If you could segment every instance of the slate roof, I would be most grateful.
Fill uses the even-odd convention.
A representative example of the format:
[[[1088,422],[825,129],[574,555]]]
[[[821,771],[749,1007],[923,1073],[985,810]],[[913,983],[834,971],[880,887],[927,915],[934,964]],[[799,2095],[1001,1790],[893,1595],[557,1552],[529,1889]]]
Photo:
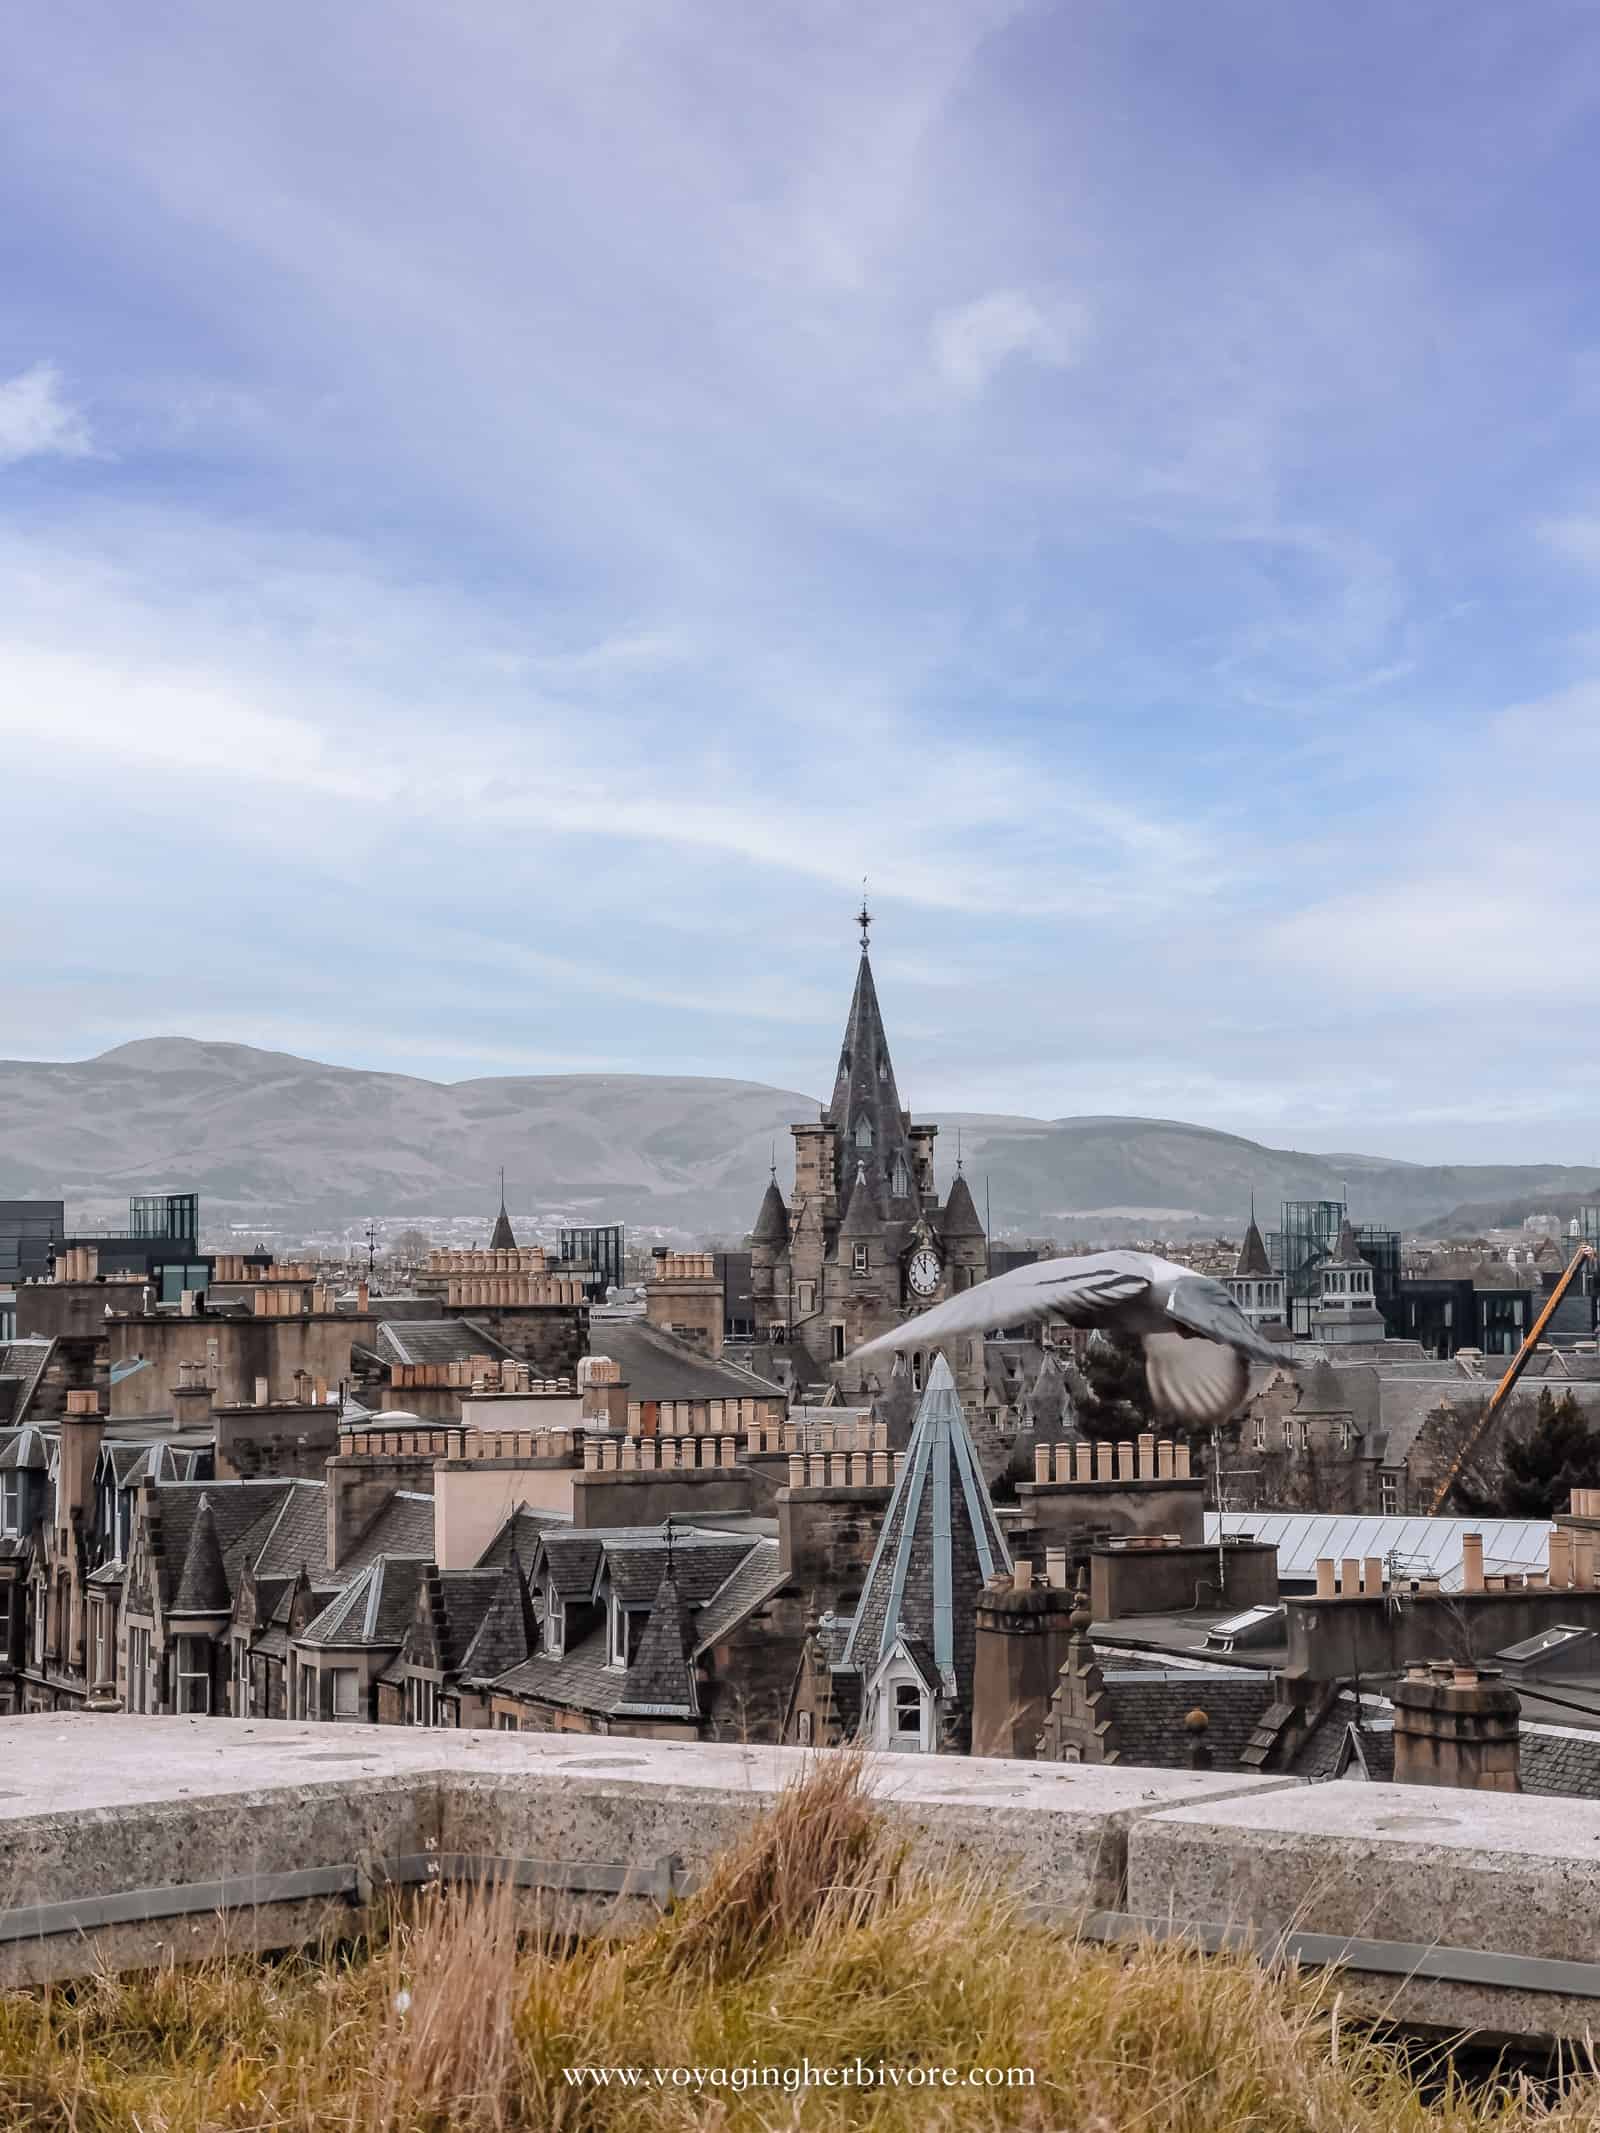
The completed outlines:
[[[774,1176],[770,1180],[763,1197],[756,1222],[750,1234],[752,1242],[771,1245],[780,1248],[788,1242],[789,1228],[787,1208]]]
[[[526,1572],[534,1557],[538,1538],[548,1530],[571,1531],[571,1519],[560,1513],[535,1510],[520,1504],[507,1519],[479,1557],[476,1568],[502,1567],[515,1552]]]
[[[700,1710],[694,1668],[694,1635],[691,1604],[672,1571],[662,1577],[646,1625],[629,1662],[622,1694],[612,1707],[616,1715],[694,1718]]]
[[[847,1220],[859,1162],[863,1162],[874,1197],[887,1193],[896,1157],[902,1163],[908,1183],[914,1175],[906,1116],[901,1107],[868,953],[863,945],[833,1092],[822,1119],[835,1128],[836,1188],[841,1198],[840,1214]],[[868,1145],[858,1143],[858,1133],[864,1126],[871,1139]],[[908,1196],[898,1204],[909,1214],[915,1211]]]
[[[444,1318],[436,1319],[384,1319],[376,1326],[370,1350],[388,1364],[441,1364],[470,1361],[475,1355],[499,1359],[514,1357],[514,1352],[498,1337],[468,1318]]]
[[[433,1557],[435,1542],[435,1506],[433,1497],[419,1492],[395,1491],[385,1502],[341,1563],[337,1576],[365,1566],[381,1555]]]
[[[779,1561],[780,1551],[777,1539],[757,1538],[741,1562],[700,1610],[695,1625],[697,1652],[704,1651],[728,1636],[787,1582],[787,1575]]]
[[[670,1556],[678,1591],[689,1606],[700,1607],[717,1594],[752,1551],[752,1542],[745,1536],[700,1532],[674,1526]],[[612,1586],[624,1606],[631,1609],[651,1608],[670,1562],[664,1527],[605,1533],[603,1547]]]
[[[1234,1269],[1234,1278],[1269,1279],[1276,1278],[1260,1231],[1252,1214]]]
[[[608,1356],[619,1365],[630,1400],[705,1399],[783,1397],[783,1388],[724,1358],[713,1358],[640,1319],[611,1321],[591,1332],[591,1352]]]
[[[228,1613],[232,1605],[232,1593],[214,1517],[208,1497],[203,1492],[190,1530],[182,1568],[168,1608],[173,1615],[211,1615]]]
[[[493,1250],[516,1249],[516,1240],[503,1197],[490,1238],[489,1248]]]
[[[970,1704],[975,1644],[975,1601],[988,1577],[1011,1568],[1009,1552],[996,1519],[948,1364],[941,1355],[934,1362],[858,1605],[844,1659],[870,1677],[898,1635],[921,1638],[930,1646],[946,1694]]]
[[[155,1484],[154,1499],[160,1520],[161,1550],[159,1573],[163,1606],[172,1608],[189,1553],[191,1534],[203,1500],[208,1504],[231,1597],[246,1561],[251,1561],[264,1546],[285,1507],[285,1501],[296,1489],[314,1490],[320,1499],[321,1485],[281,1480],[230,1482],[166,1482]]]
[[[963,1174],[958,1170],[939,1221],[941,1235],[946,1239],[969,1239],[986,1236],[986,1232]]]
[[[1236,1769],[1255,1728],[1275,1693],[1270,1676],[1190,1669],[1170,1673],[1120,1669],[1102,1672],[1112,1724],[1111,1737],[1122,1763],[1161,1768],[1187,1768],[1193,1739],[1184,1723],[1188,1712],[1203,1708],[1210,1722],[1203,1736],[1215,1769]]]
[[[414,1616],[419,1590],[428,1565],[424,1558],[378,1556],[327,1606],[306,1625],[297,1641],[319,1648],[377,1647],[398,1649]]]
[[[603,1624],[559,1658],[540,1652],[495,1682],[495,1689],[601,1715],[610,1715],[622,1690],[624,1675],[607,1666],[607,1627]]]
[[[30,1471],[47,1472],[49,1467],[48,1446],[42,1433],[33,1425],[23,1425],[6,1437],[0,1445],[0,1471]]]
[[[14,1426],[23,1422],[55,1346],[54,1339],[25,1338],[0,1343],[0,1423]]]
[[[424,1581],[430,1595],[439,1662],[444,1672],[458,1672],[464,1658],[491,1607],[503,1575],[494,1569],[430,1571]]]
[[[471,1682],[492,1682],[527,1660],[538,1649],[538,1626],[525,1569],[518,1553],[509,1547],[500,1563],[491,1599],[459,1661],[462,1679]]]

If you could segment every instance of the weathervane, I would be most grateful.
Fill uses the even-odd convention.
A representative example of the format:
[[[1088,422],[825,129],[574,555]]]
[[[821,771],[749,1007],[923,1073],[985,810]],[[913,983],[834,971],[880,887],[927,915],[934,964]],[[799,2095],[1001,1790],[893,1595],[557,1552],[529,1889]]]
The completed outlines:
[[[867,953],[869,941],[869,930],[872,919],[867,898],[867,878],[863,876],[863,895],[861,907],[856,917],[861,930],[861,945],[863,954]]]
[[[962,1174],[963,1169],[961,1128],[957,1126],[957,1170],[958,1176]]]

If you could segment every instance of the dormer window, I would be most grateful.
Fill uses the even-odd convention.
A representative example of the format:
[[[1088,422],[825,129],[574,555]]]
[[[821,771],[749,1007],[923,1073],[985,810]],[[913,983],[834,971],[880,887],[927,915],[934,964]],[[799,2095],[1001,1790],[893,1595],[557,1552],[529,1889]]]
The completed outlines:
[[[5,1474],[0,1482],[0,1528],[10,1535],[21,1535],[21,1478],[19,1472],[11,1471]]]
[[[856,1148],[869,1151],[873,1145],[873,1130],[870,1120],[864,1117],[858,1122],[854,1137]]]
[[[901,1682],[896,1685],[894,1693],[894,1731],[896,1739],[902,1741],[909,1739],[920,1743],[923,1723],[923,1698],[921,1690],[916,1683]]]
[[[551,1585],[547,1590],[544,1618],[544,1640],[548,1656],[561,1657],[564,1651],[565,1613],[564,1603]]]
[[[608,1664],[613,1667],[625,1669],[628,1663],[628,1641],[626,1612],[614,1591],[609,1595],[608,1618]]]

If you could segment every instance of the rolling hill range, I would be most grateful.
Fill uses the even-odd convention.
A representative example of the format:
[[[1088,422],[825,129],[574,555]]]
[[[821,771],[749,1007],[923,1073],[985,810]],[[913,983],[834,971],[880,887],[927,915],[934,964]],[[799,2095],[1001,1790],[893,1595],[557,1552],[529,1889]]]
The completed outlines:
[[[71,1220],[106,1219],[130,1191],[195,1188],[208,1216],[292,1227],[375,1215],[423,1218],[492,1213],[497,1169],[505,1165],[512,1208],[736,1238],[754,1217],[773,1145],[786,1181],[788,1124],[816,1115],[816,1098],[747,1081],[653,1075],[502,1076],[454,1083],[337,1067],[246,1046],[157,1037],[75,1063],[0,1062],[0,1197],[66,1197]],[[1596,1172],[1561,1166],[1421,1166],[1364,1157],[1304,1155],[1179,1122],[1104,1116],[1054,1120],[954,1113],[942,1119],[941,1176],[949,1176],[957,1125],[979,1201],[987,1180],[996,1230],[1073,1237],[1241,1228],[1253,1190],[1265,1218],[1284,1197],[1348,1197],[1359,1219],[1406,1228],[1425,1226],[1462,1204],[1507,1208],[1595,1190]]]

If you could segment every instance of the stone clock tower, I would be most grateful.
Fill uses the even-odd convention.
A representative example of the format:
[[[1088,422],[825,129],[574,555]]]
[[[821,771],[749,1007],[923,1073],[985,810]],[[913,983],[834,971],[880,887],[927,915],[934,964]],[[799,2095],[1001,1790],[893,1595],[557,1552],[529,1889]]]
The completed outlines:
[[[851,1369],[851,1352],[865,1341],[987,1275],[987,1242],[969,1189],[959,1170],[943,1203],[933,1175],[935,1125],[915,1123],[900,1103],[868,953],[870,914],[863,904],[859,966],[831,1099],[816,1123],[795,1125],[794,1187],[786,1202],[773,1174],[751,1235],[753,1308],[758,1336],[792,1357],[798,1377],[836,1382],[847,1396],[888,1392],[887,1374]],[[964,1406],[974,1415],[983,1389],[983,1342],[976,1336],[947,1356]],[[913,1347],[910,1371],[918,1391],[932,1362]]]

